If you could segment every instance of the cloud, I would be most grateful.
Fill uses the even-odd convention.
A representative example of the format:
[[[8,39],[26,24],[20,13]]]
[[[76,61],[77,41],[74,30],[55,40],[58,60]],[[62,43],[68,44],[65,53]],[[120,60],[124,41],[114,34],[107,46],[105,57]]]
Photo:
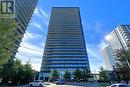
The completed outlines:
[[[42,16],[39,14],[39,10],[37,6],[34,12],[35,15]]]
[[[41,7],[37,7],[34,12],[34,14],[42,18],[45,18],[43,17],[48,18],[49,16]]]
[[[34,70],[40,71],[41,63],[32,63],[32,66]]]
[[[89,56],[93,57],[92,61],[93,60],[94,60],[94,62],[96,57],[96,61],[100,61],[100,49],[98,48],[99,47],[91,44],[86,44],[88,55]]]
[[[88,51],[88,56],[90,64],[91,72],[99,72],[99,67],[104,66],[102,67],[106,67],[104,65],[104,61],[100,52],[102,46],[106,46],[105,45],[104,41],[102,41],[98,44],[97,45],[93,44],[86,43],[87,53]]]
[[[43,48],[37,46],[29,43],[23,42],[22,42],[20,46],[21,46],[18,50],[19,52],[30,53],[28,54],[38,55],[42,55],[43,49]]]
[[[98,47],[100,49],[104,48],[107,44],[103,39],[99,44]]]
[[[103,25],[102,23],[98,22],[95,23],[95,28],[94,28],[97,33],[104,33],[104,31],[102,31],[104,26]]]
[[[26,63],[29,59],[32,65],[33,69],[38,70],[40,70],[40,65],[42,61],[43,54],[43,50],[45,50],[40,46],[36,45],[25,42],[22,42],[20,46],[21,46],[18,50],[18,54],[17,52],[16,57],[20,59],[21,61],[22,59],[22,63]]]
[[[25,39],[31,38],[32,40],[33,36],[31,33],[27,32],[26,33],[24,36]]]
[[[49,23],[49,16],[47,12],[40,7],[37,7],[34,12],[32,20],[30,24],[30,26],[34,27],[42,31],[45,31],[44,29],[46,29]],[[46,32],[44,32],[44,33],[45,33]]]
[[[103,23],[101,22],[89,22],[85,23],[84,21],[84,23],[86,26],[88,30],[93,30],[93,32],[101,34],[101,33],[105,33],[104,28],[105,28]]]
[[[39,17],[41,20],[41,17],[44,22],[47,27],[49,23],[49,15],[46,11],[45,13],[45,9],[44,11],[41,7],[37,7],[34,12],[34,15]]]
[[[41,30],[42,32],[43,30],[42,25],[40,23],[32,22],[31,25]]]
[[[32,65],[33,69],[38,70],[39,72],[40,68],[40,65],[42,61],[43,54],[44,48],[43,49],[44,45],[45,42],[43,42],[45,38],[44,37],[46,36],[39,34],[37,33],[39,32],[32,33],[34,32],[30,32],[32,31],[30,30],[34,28],[29,28],[26,32],[22,41],[18,50],[18,53],[16,55],[17,59],[18,57],[22,62],[24,64],[28,61],[30,60],[30,62]],[[40,29],[43,31],[42,26],[35,23],[32,25],[36,25],[34,26],[38,28],[37,29],[39,28]]]
[[[44,48],[43,48],[45,44],[46,31],[49,21],[49,16],[47,12],[43,9],[41,7],[37,7],[34,12],[32,19],[29,24],[28,29],[25,34],[23,40],[22,38],[23,43],[22,41],[18,50],[18,54],[17,52],[16,57],[20,59],[23,62],[21,63],[26,63],[29,59],[30,61],[30,62],[32,65],[33,69],[38,70],[39,72],[40,68],[40,67],[42,60]]]
[[[100,39],[104,38],[105,35],[109,33],[109,28],[108,30],[109,27],[105,24],[103,23],[105,22],[99,21],[87,21],[89,22],[84,21],[83,24],[85,25],[83,25],[86,30],[85,32],[89,35],[90,39],[96,39],[94,38]],[[91,34],[91,35],[90,36],[90,34]]]
[[[28,41],[32,39],[40,38],[44,37],[42,35],[35,33],[29,32],[27,31],[24,35],[23,41]]]
[[[50,16],[42,9],[40,9],[43,16],[47,18]]]
[[[16,57],[20,59],[22,62],[22,64],[26,64],[29,60],[31,64],[33,69],[37,71],[40,71],[41,64],[42,58],[40,59],[34,58],[36,59],[32,58],[34,59],[28,57],[24,55],[17,54]]]

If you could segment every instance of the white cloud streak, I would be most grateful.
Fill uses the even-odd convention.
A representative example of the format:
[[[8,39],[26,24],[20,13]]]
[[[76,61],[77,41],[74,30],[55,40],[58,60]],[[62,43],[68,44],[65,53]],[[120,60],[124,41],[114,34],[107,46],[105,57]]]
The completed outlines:
[[[43,48],[35,45],[33,44],[28,43],[24,42],[23,43],[22,41],[21,46],[18,50],[19,51],[16,56],[17,58],[21,59],[23,63],[27,62],[30,58],[31,64],[32,62],[33,69],[34,69],[39,71],[40,69],[40,65],[42,61],[43,52]]]
[[[49,16],[43,11],[45,10],[39,9],[37,8],[34,13],[34,17],[38,17],[37,20],[35,20],[29,24],[33,27],[35,27],[42,31],[44,31],[44,27],[47,27],[49,23]]]
[[[34,70],[40,71],[41,63],[32,63],[32,66]]]
[[[34,26],[41,30],[42,32],[43,30],[43,29],[40,23],[39,24],[35,22],[34,23],[33,21],[32,26]]]
[[[100,51],[103,45],[104,46],[105,46],[105,42],[103,41],[102,40],[99,44],[95,45],[86,43],[87,50],[88,54],[88,56],[90,63],[91,72],[97,72],[95,73],[99,72],[99,67],[103,66],[103,68],[104,66],[105,68],[103,59],[100,52]]]
[[[107,44],[103,39],[99,44],[98,47],[100,49],[104,48]]]
[[[27,31],[24,35],[23,41],[28,41],[32,39],[40,38],[44,37],[42,35],[35,33],[29,32]]]
[[[41,33],[41,31],[46,34],[44,29],[46,29],[48,25],[49,21],[49,16],[47,12],[40,7],[37,7],[34,12],[33,17],[31,23],[30,23],[28,28],[29,28],[25,35],[24,36],[23,40],[22,41],[18,50],[18,54],[17,52],[16,57],[20,59],[20,61],[21,59],[23,63],[25,63],[30,59],[31,64],[32,62],[33,69],[40,71],[38,70],[40,70],[40,66],[42,61],[43,53],[44,47],[43,49],[45,42],[44,42],[45,40],[44,39],[45,35],[36,34],[40,31],[37,32],[36,30],[34,34],[33,31],[34,33],[34,30],[32,30],[33,32],[30,31],[32,29],[40,30]],[[33,43],[34,42],[36,43]]]
[[[20,45],[21,47],[17,50],[20,52],[22,52],[31,54],[36,55],[42,55],[43,49],[44,48],[41,48],[32,44],[24,42],[20,44],[22,45]]]
[[[49,16],[41,7],[37,7],[34,12],[34,14],[42,18],[48,18]]]
[[[20,59],[22,62],[22,64],[26,64],[30,59],[30,62],[32,66],[33,69],[39,71],[40,71],[41,64],[42,58],[40,59],[36,58],[35,60],[33,57],[30,58],[24,55],[18,54],[15,56]],[[32,58],[33,58],[33,59],[32,60]]]

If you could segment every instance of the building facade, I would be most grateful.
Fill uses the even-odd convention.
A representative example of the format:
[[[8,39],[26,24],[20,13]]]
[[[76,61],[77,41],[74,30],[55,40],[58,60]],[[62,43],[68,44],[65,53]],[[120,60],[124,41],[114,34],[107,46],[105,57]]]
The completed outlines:
[[[113,67],[115,63],[115,59],[112,54],[108,46],[104,47],[102,50],[101,48],[101,53],[104,59],[106,67],[106,70],[111,71],[113,70]]]
[[[129,49],[130,39],[130,25],[121,25],[119,26],[114,30],[107,36],[106,37],[105,39],[107,40],[109,47],[109,48],[111,51],[112,55],[116,58],[115,54],[116,56],[116,51],[120,49],[125,49],[125,50]]]
[[[58,71],[61,74],[63,74],[66,70],[73,71],[78,68],[79,69],[86,69],[90,70],[89,65],[89,63],[86,49],[84,37],[82,25],[81,21],[80,12],[78,7],[53,7],[52,10],[49,24],[48,33],[45,45],[44,53],[42,62],[41,67],[41,72],[43,72],[50,71],[54,69]]]
[[[14,41],[14,46],[10,49],[12,53],[13,54],[11,54],[13,58],[17,52],[17,50],[20,45],[20,43],[26,30],[27,30],[28,25],[30,21],[34,10],[37,4],[38,0],[14,0],[15,4],[14,3],[15,7],[15,12],[14,10],[15,14],[15,19],[17,23],[18,27],[13,31],[11,31],[15,34],[16,38],[15,36],[13,43]]]

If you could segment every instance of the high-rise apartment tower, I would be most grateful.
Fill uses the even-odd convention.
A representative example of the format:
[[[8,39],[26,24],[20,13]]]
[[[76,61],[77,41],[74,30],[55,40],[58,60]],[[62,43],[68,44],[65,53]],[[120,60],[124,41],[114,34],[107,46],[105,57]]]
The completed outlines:
[[[106,70],[110,70],[109,71],[113,70],[113,67],[115,63],[115,59],[112,54],[109,48],[109,46],[105,46],[105,47],[101,49],[101,53],[104,59],[106,67]]]
[[[15,17],[11,18],[16,20],[16,25],[17,25],[16,29],[11,29],[13,30],[9,32],[10,36],[14,37],[13,38],[13,42],[11,39],[11,43],[12,42],[15,44],[11,45],[11,47],[7,47],[7,50],[8,48],[10,52],[11,50],[11,57],[15,57],[15,55],[17,52],[19,46],[24,34],[27,29],[28,25],[30,21],[34,10],[37,4],[38,0],[1,0],[6,2],[11,1],[15,2],[14,3],[14,8],[11,9],[14,9],[14,16]]]
[[[106,37],[105,39],[107,40],[109,47],[109,48],[111,51],[112,55],[116,58],[116,51],[122,49],[126,50],[130,48],[130,25],[121,25],[119,26],[114,30],[107,36]]]
[[[43,72],[50,71],[54,69],[58,71],[60,73],[64,73],[66,70],[73,71],[78,68],[79,69],[86,69],[90,70],[88,58],[85,43],[83,31],[80,14],[80,11],[78,7],[53,7],[52,10],[49,24],[48,33],[45,45],[44,53],[42,62],[41,67],[41,72]]]

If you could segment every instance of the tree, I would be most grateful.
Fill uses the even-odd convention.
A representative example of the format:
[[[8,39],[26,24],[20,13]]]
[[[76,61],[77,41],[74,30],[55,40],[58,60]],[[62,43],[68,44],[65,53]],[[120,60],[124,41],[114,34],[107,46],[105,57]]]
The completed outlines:
[[[3,66],[6,66],[4,65],[7,61],[8,63],[8,61],[12,56],[12,50],[15,45],[16,44],[14,44],[18,37],[17,36],[15,32],[16,27],[17,29],[17,24],[15,20],[16,19],[10,18],[2,18],[1,16],[0,21],[0,73],[2,72]],[[0,78],[1,76],[2,78],[2,74],[0,74]]]
[[[2,70],[0,74],[2,75],[3,81],[2,82],[6,84],[8,84],[8,80],[9,82],[10,80],[12,85],[17,85],[29,83],[29,81],[33,80],[35,73],[35,72],[32,68],[30,63],[28,61],[26,64],[22,64],[20,60],[11,58],[11,59],[8,60],[8,62],[6,62],[3,66]]]
[[[30,62],[27,62],[24,66],[24,67],[25,72],[26,82],[31,82],[29,81],[33,80],[35,73],[35,72],[32,68]]]
[[[0,18],[0,61],[1,59],[0,63],[0,67],[2,67],[2,64],[6,63],[11,56],[11,50],[14,46],[14,41],[18,38],[15,33],[14,30],[16,29],[17,25],[17,24],[15,20],[16,19],[8,18]]]
[[[84,81],[87,81],[91,76],[90,75],[90,71],[87,69],[83,69],[82,74],[83,72],[83,77],[82,77]]]
[[[14,80],[13,80],[15,84],[19,84],[17,85],[21,84],[25,84],[28,83],[34,79],[34,76],[36,72],[33,70],[29,61],[25,64],[22,65],[20,60],[17,59],[15,62],[16,69],[17,71],[15,76],[16,76],[18,77],[13,77]]]
[[[124,49],[120,49],[119,51],[118,49],[116,53],[118,54],[116,54],[118,62],[119,61],[123,66],[124,64],[130,68],[129,63],[130,65],[130,49],[126,50]]]
[[[10,16],[6,15],[6,17],[9,17],[7,18],[3,18],[1,14],[0,16],[0,79],[2,76],[4,84],[5,83],[8,83],[8,81],[12,81],[13,84],[20,84],[20,82],[22,83],[26,82],[30,80],[32,80],[32,79],[34,76],[35,71],[32,69],[31,64],[28,63],[24,65],[25,64],[22,64],[20,60],[13,58],[12,57],[13,50],[12,50],[15,46],[17,44],[15,44],[17,40],[22,38],[22,36],[18,36],[15,30],[16,30],[18,26],[16,21],[15,18],[9,18],[11,15]]]
[[[64,76],[64,77],[68,82],[71,78],[71,72],[70,72],[67,70],[66,69]]]
[[[117,59],[116,58],[117,61],[115,65],[115,71],[117,75],[118,80],[120,81],[121,80],[125,80],[127,82],[129,79],[130,81],[130,49],[127,50],[123,49],[119,49],[121,50],[117,50],[117,55],[116,53]]]
[[[101,67],[100,70],[100,80],[104,82],[108,82],[109,80],[109,76],[107,71],[102,68],[104,67]]]
[[[19,85],[24,79],[25,77],[26,79],[24,71],[24,65],[22,65],[21,61],[17,59],[15,59],[14,67],[15,71],[15,74],[13,78],[13,84],[18,84]]]
[[[80,81],[82,79],[83,75],[81,70],[80,69],[76,69],[74,72],[74,77],[75,81]]]
[[[0,69],[1,69],[3,64],[6,63],[11,56],[12,55],[11,52],[13,50],[10,50],[14,47],[14,43],[15,41],[13,40],[18,38],[15,34],[15,32],[14,32],[17,27],[17,23],[15,19],[16,18],[11,18],[11,14],[0,14],[0,61],[1,59],[0,64]],[[1,5],[0,3],[0,7],[1,9]],[[6,18],[3,17],[7,16],[6,17]]]
[[[13,76],[14,76],[15,72],[14,74],[15,70],[14,72],[14,66],[13,68],[14,64],[14,60],[13,59],[9,59],[7,63],[4,64],[2,69],[1,72],[1,73],[3,80],[2,82],[4,83],[8,83],[8,81],[11,81]]]
[[[51,79],[54,81],[58,79],[59,78],[59,74],[57,70],[55,70],[55,69],[51,71]]]

